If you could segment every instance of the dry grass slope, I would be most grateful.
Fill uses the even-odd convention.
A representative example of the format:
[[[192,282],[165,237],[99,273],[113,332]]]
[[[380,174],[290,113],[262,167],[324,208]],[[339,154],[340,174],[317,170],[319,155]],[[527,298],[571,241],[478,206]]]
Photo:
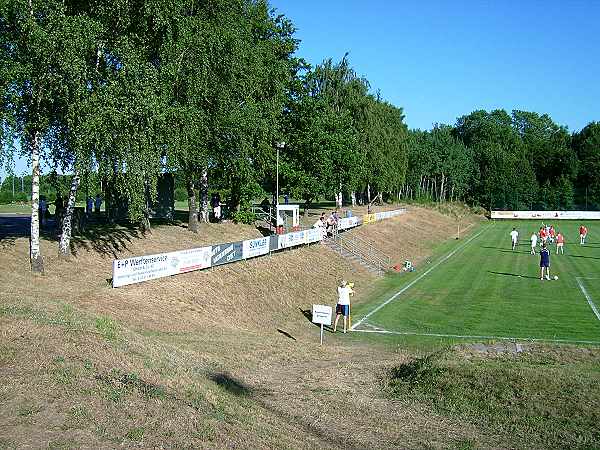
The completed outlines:
[[[121,445],[128,447],[261,448],[436,448],[480,446],[499,449],[512,442],[509,436],[489,431],[483,426],[442,415],[425,404],[391,399],[382,391],[382,377],[390,368],[412,360],[412,352],[363,342],[350,335],[327,334],[325,347],[318,347],[318,330],[303,314],[315,303],[335,304],[335,287],[341,278],[353,279],[358,287],[357,302],[374,280],[372,275],[340,258],[322,245],[278,253],[271,256],[118,289],[109,288],[111,258],[159,252],[259,236],[254,228],[229,224],[205,226],[197,237],[178,227],[157,227],[150,236],[139,236],[135,230],[119,229],[103,240],[78,242],[77,256],[67,263],[48,255],[46,275],[33,277],[27,269],[27,240],[19,239],[2,247],[0,281],[4,287],[0,298],[0,447],[112,448]],[[399,262],[407,258],[417,261],[427,255],[434,239],[451,237],[457,228],[454,217],[411,206],[408,214],[352,231],[371,241]],[[43,242],[45,254],[53,255],[55,243]],[[475,223],[480,218],[469,215],[462,224]]]

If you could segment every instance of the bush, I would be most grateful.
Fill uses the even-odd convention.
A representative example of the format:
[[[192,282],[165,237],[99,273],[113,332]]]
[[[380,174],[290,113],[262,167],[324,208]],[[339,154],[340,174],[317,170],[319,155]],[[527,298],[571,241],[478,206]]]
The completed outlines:
[[[174,192],[174,197],[175,201],[187,201],[188,199],[188,197],[186,189],[182,188],[176,188]]]
[[[8,191],[0,191],[0,204],[9,204],[13,202],[13,199],[12,192]]]
[[[24,203],[29,201],[29,199],[28,195],[24,192],[19,192],[15,194],[14,201],[19,202],[24,202]]]
[[[247,209],[242,209],[239,211],[234,213],[233,215],[233,219],[235,223],[251,224],[256,220],[256,216],[255,215],[251,210]]]

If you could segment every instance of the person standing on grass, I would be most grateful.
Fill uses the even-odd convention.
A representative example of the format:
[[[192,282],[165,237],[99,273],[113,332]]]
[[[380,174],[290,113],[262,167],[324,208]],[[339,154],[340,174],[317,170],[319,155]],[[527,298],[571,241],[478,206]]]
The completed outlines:
[[[542,244],[546,243],[547,237],[547,236],[544,225],[540,228],[539,235],[540,239]]]
[[[535,250],[537,243],[538,237],[536,233],[534,232],[533,232],[530,238],[531,244],[531,254],[533,255],[537,254],[535,252]]]
[[[512,250],[514,251],[517,245],[518,241],[518,232],[514,227],[510,234],[512,243]]]
[[[586,227],[582,224],[579,229],[580,239],[580,245],[584,245],[585,244],[585,240],[587,236],[588,231]]]
[[[343,316],[343,321],[344,325],[343,332],[346,333],[347,327],[348,318],[350,313],[350,296],[354,293],[352,289],[348,286],[347,280],[342,280],[341,284],[337,287],[338,295],[338,301],[336,307],[336,316],[334,324],[334,334],[336,331],[337,327],[340,316],[344,315]]]
[[[556,237],[556,243],[557,241],[556,248],[556,254],[558,255],[560,249],[561,254],[565,255],[564,254],[564,238],[563,234],[559,231]]]
[[[540,280],[544,280],[544,272],[545,274],[546,280],[550,280],[550,271],[549,273],[550,265],[550,253],[545,243],[543,243],[540,253]]]

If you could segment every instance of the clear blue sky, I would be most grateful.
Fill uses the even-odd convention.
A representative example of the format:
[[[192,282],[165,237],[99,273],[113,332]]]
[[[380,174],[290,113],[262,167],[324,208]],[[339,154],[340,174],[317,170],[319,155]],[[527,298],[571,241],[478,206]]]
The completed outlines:
[[[568,126],[571,131],[577,131],[591,121],[600,119],[600,0],[487,1],[319,0],[270,0],[272,6],[292,20],[298,29],[297,36],[301,41],[298,54],[314,65],[329,57],[339,61],[346,51],[350,53],[350,60],[357,73],[370,81],[373,90],[380,89],[384,98],[404,110],[409,128],[430,129],[433,123],[454,123],[456,118],[477,109],[519,109],[549,114],[557,123]],[[24,160],[16,163],[16,174],[30,170]],[[4,176],[4,170],[0,167],[0,176]]]
[[[433,123],[454,123],[456,118],[477,109],[519,109],[549,114],[557,123],[568,126],[571,131],[577,131],[593,120],[600,121],[600,1],[547,0],[543,1],[487,1],[319,0],[271,0],[271,5],[292,20],[297,28],[297,36],[301,41],[298,54],[314,65],[329,57],[339,61],[346,51],[350,53],[350,61],[356,72],[370,81],[372,88],[381,90],[383,98],[404,110],[409,128],[430,129]]]

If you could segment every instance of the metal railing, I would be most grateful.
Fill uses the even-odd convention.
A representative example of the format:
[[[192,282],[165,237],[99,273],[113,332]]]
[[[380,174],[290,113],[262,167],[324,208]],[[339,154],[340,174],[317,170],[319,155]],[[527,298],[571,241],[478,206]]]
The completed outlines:
[[[391,257],[382,252],[371,243],[356,236],[346,233],[334,233],[333,236],[328,238],[337,245],[342,253],[345,252],[349,253],[358,258],[360,262],[371,266],[375,269],[379,275],[383,275],[387,269],[391,266]]]

